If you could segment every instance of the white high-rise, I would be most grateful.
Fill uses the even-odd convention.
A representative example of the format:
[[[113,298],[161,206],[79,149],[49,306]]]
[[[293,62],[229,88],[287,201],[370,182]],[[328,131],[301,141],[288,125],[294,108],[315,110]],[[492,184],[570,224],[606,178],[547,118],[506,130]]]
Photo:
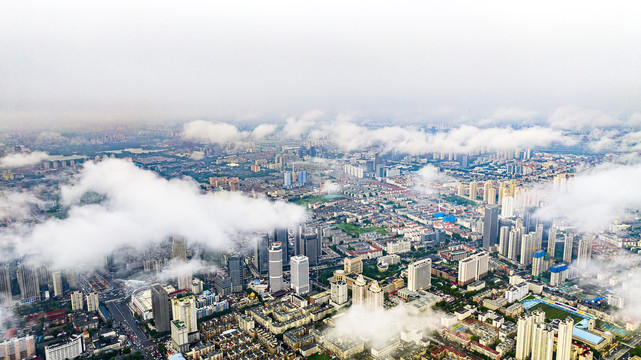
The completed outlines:
[[[520,252],[520,234],[517,229],[513,229],[509,231],[508,240],[508,248],[507,257],[511,260],[516,261]]]
[[[471,183],[470,181],[469,192],[469,199],[472,200],[476,200],[477,198],[478,191],[477,188],[477,183],[476,181],[472,181]]]
[[[568,317],[559,323],[558,330],[557,347],[556,356],[556,360],[570,360],[571,356],[572,342],[572,337],[574,321],[569,317]]]
[[[409,264],[408,269],[408,290],[412,291],[416,291],[428,288],[431,286],[431,261],[430,257],[425,259],[419,260]]]
[[[367,306],[368,310],[372,311],[376,311],[383,308],[384,302],[384,292],[380,287],[377,281],[373,281],[371,285],[367,291]]]
[[[535,324],[544,323],[545,319],[545,313],[539,309],[532,312],[524,314],[517,320],[517,325],[516,351],[515,356],[517,360],[525,360],[531,356],[533,349],[535,340]]]
[[[572,259],[572,250],[574,237],[573,234],[566,234],[565,237],[564,243],[563,262],[570,264]]]
[[[554,329],[548,324],[542,323],[537,323],[534,327],[532,349],[532,353],[531,360],[552,360],[554,351],[554,341],[555,335]]]
[[[190,295],[179,298],[172,299],[172,316],[173,320],[178,320],[183,322],[187,328],[188,333],[198,332],[197,319],[196,304],[196,300],[194,295]]]
[[[71,299],[72,311],[78,311],[76,310],[82,311],[84,306],[83,296],[82,292],[78,291],[76,291],[71,293],[70,298]]]
[[[460,261],[459,264],[458,281],[459,285],[465,285],[473,281],[478,280],[486,275],[488,271],[488,254],[485,252],[479,252],[481,253],[474,254]]]
[[[97,293],[93,292],[89,293],[86,297],[87,309],[88,312],[97,312],[99,309],[99,298]]]
[[[342,305],[348,301],[348,295],[347,284],[343,279],[339,281],[335,281],[331,282],[331,301],[338,305]]]
[[[310,289],[309,276],[309,260],[307,256],[301,255],[297,255],[290,258],[291,280],[291,286],[296,292],[299,295],[308,293]]]
[[[506,256],[508,255],[509,245],[509,239],[510,227],[508,226],[503,226],[500,228],[499,235],[499,246],[498,250],[501,255]]]
[[[553,227],[549,229],[548,238],[547,252],[552,260],[553,260],[555,255],[556,235],[556,229]]]
[[[501,216],[505,218],[510,218],[514,216],[514,198],[510,196],[506,196],[508,197],[503,197],[501,205]]]
[[[282,270],[282,248],[280,242],[275,242],[269,249],[269,265],[268,269],[269,273],[269,286],[271,293],[275,293],[284,289],[283,277]]]
[[[54,291],[54,296],[58,297],[62,295],[63,293],[62,275],[61,271],[54,271],[52,274],[53,287]]]
[[[585,268],[591,258],[592,248],[592,239],[591,235],[584,235],[579,241],[578,245],[577,256],[577,268]]]
[[[365,305],[367,297],[367,291],[366,282],[361,273],[357,279],[352,286],[352,305]]]

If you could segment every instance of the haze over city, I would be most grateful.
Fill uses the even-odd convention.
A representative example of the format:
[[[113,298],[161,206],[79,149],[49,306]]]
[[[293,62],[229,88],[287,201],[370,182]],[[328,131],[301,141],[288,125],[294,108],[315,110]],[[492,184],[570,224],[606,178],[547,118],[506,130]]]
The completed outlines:
[[[628,1],[515,3],[510,1],[410,2],[169,1],[4,1],[0,7],[0,360],[442,359],[467,360],[640,360],[641,166],[641,36],[638,17],[641,7]]]

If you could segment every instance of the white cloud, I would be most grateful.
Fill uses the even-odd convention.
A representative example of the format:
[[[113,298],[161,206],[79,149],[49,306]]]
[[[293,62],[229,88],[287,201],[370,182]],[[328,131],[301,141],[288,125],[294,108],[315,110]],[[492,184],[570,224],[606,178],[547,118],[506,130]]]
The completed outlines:
[[[290,117],[286,119],[286,123],[283,130],[286,136],[293,139],[299,139],[305,135],[310,129],[314,127],[319,119],[325,116],[323,112],[319,110],[311,110],[304,113],[300,116],[298,118],[294,117]]]
[[[292,227],[304,220],[305,211],[302,207],[282,202],[274,202],[261,198],[250,198],[238,193],[224,192],[202,194],[199,185],[190,179],[177,179],[167,180],[150,171],[142,170],[126,160],[110,159],[98,163],[88,162],[71,184],[61,189],[62,203],[69,207],[68,216],[63,219],[50,219],[34,227],[16,246],[18,253],[32,255],[37,261],[48,262],[54,267],[63,268],[77,266],[92,267],[102,263],[103,256],[124,247],[140,249],[159,243],[174,235],[184,236],[192,242],[215,248],[228,246],[232,235],[269,231],[276,227]],[[98,194],[105,199],[99,203],[86,204],[81,201],[89,193]]]
[[[465,125],[450,130],[433,133],[427,133],[419,129],[409,127],[391,126],[371,129],[348,122],[336,122],[325,127],[325,136],[336,143],[342,149],[348,151],[360,150],[372,147],[378,148],[383,152],[396,151],[415,155],[431,152],[445,152],[466,153],[481,150],[502,150],[546,146],[556,143],[567,145],[574,144],[576,140],[563,134],[560,130],[538,127],[530,127],[521,129],[503,128],[478,128],[473,126]]]
[[[202,160],[204,157],[204,152],[200,151],[194,151],[189,155],[190,159],[195,160]]]
[[[32,205],[40,205],[44,202],[31,193],[27,192],[5,191],[0,193],[0,220],[24,221],[32,218],[31,209]]]
[[[276,131],[277,127],[277,125],[273,124],[259,124],[251,133],[251,137],[255,139],[262,139],[272,134]]]
[[[240,132],[236,126],[226,123],[214,123],[202,120],[195,120],[185,124],[181,135],[183,139],[188,140],[205,143],[224,145],[237,141],[245,136]]]
[[[368,339],[375,345],[383,344],[394,336],[398,336],[403,329],[417,329],[421,331],[429,331],[439,328],[439,315],[430,309],[420,312],[405,304],[401,304],[397,306],[386,310],[369,311],[363,306],[356,305],[351,307],[343,314],[336,318],[335,327],[328,330],[332,336],[355,338]]]
[[[641,209],[641,187],[639,187],[639,179],[641,179],[641,164],[631,165],[618,165],[606,164],[577,175],[568,182],[567,191],[550,191],[546,205],[537,211],[537,216],[547,219],[564,218],[585,231],[595,231],[611,223],[616,219],[628,218],[630,209]]]
[[[16,168],[35,165],[49,158],[49,155],[43,152],[35,151],[37,152],[25,153],[18,153],[10,154],[0,158],[0,168]]]
[[[604,127],[612,127],[620,125],[620,121],[616,117],[599,110],[587,109],[572,105],[560,107],[552,114],[548,120],[549,125],[554,128],[561,129],[576,130],[580,130]]]
[[[445,183],[449,182],[453,182],[456,180],[440,172],[438,168],[430,164],[422,168],[416,173],[415,180],[415,185],[413,189],[421,193],[426,195],[430,195],[438,193],[439,186]]]
[[[484,126],[490,125],[505,124],[525,124],[529,123],[534,120],[537,115],[537,111],[522,108],[518,107],[502,107],[495,110],[489,118],[484,119],[479,122],[479,125]]]
[[[159,276],[161,280],[166,281],[177,278],[181,276],[208,273],[214,273],[217,269],[214,265],[208,264],[201,260],[195,259],[186,262],[181,260],[176,259],[172,259],[169,264],[167,268],[163,269]]]
[[[342,187],[338,184],[332,181],[327,181],[322,184],[320,191],[321,193],[332,194],[340,192]]]

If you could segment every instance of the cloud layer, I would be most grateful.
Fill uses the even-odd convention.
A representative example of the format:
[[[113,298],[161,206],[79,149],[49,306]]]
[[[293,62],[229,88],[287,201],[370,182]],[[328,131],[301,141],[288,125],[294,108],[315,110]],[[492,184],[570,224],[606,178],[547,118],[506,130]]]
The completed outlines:
[[[586,231],[595,231],[611,223],[614,219],[628,218],[630,209],[641,209],[641,187],[639,187],[639,179],[641,179],[641,164],[631,165],[618,165],[606,164],[577,175],[568,182],[567,191],[550,191],[547,204],[537,211],[537,215],[545,219],[564,218]]]
[[[139,169],[127,160],[111,159],[98,163],[88,162],[71,185],[61,188],[61,201],[68,209],[68,216],[63,219],[50,219],[34,227],[16,246],[18,254],[26,254],[41,262],[49,262],[54,267],[62,268],[79,266],[92,267],[99,265],[105,255],[124,247],[139,249],[165,241],[169,236],[176,235],[186,236],[192,242],[215,248],[221,248],[229,245],[229,239],[236,234],[269,231],[276,227],[291,227],[304,220],[305,212],[303,208],[291,204],[247,197],[241,194],[225,192],[203,194],[197,183],[190,179],[164,179],[152,172]],[[95,199],[97,195],[102,199],[98,202],[88,202],[89,197]]]
[[[0,168],[16,168],[35,165],[39,163],[44,160],[48,159],[49,155],[43,152],[35,151],[37,152],[25,153],[18,153],[10,154],[0,158]]]

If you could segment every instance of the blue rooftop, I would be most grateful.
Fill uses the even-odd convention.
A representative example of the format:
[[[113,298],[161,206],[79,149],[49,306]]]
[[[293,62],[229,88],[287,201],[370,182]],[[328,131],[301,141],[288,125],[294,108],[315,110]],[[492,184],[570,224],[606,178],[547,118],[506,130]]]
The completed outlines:
[[[168,360],[186,360],[182,354],[181,353],[177,353],[168,356]]]
[[[604,338],[581,329],[574,327],[573,330],[573,336],[577,337],[588,342],[595,344],[600,344],[603,340],[604,342]]]

